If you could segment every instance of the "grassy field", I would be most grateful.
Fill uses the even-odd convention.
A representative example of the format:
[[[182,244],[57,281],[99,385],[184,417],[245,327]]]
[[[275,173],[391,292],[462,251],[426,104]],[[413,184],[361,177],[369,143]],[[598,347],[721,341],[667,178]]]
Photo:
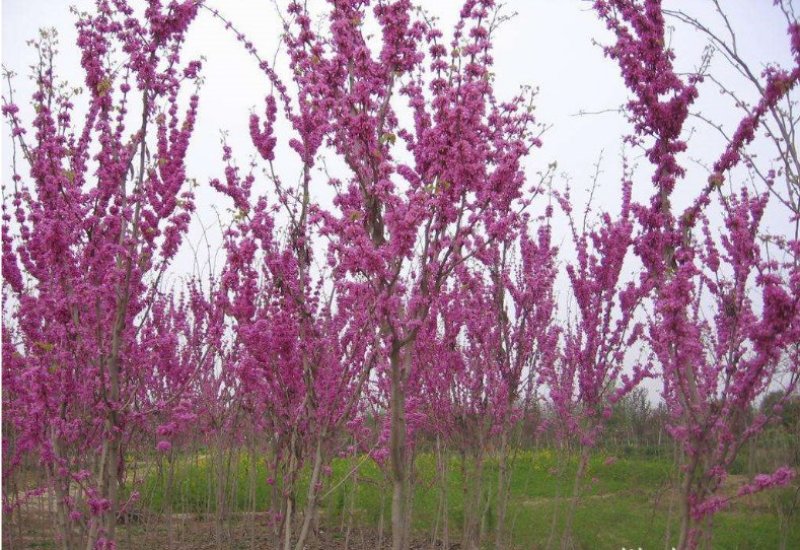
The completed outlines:
[[[580,548],[664,548],[671,504],[674,500],[669,481],[674,472],[671,460],[651,457],[609,459],[608,455],[598,454],[591,459],[582,497],[576,515],[574,536]],[[556,517],[556,533],[560,533],[567,500],[571,493],[575,462],[548,450],[518,453],[513,462],[507,525],[511,540],[516,548],[542,548],[546,545]],[[321,516],[332,532],[339,530],[352,506],[355,526],[377,530],[383,508],[386,526],[389,521],[390,489],[381,470],[370,460],[340,459],[335,461],[325,491],[332,488],[322,504]],[[714,522],[714,547],[722,549],[773,549],[779,547],[780,533],[778,516],[774,512],[774,493],[751,496],[716,516]],[[174,513],[204,514],[212,511],[216,476],[206,455],[180,460],[175,467]],[[413,529],[418,539],[425,540],[434,530],[441,491],[436,481],[434,456],[422,453],[416,460],[416,486],[413,508]],[[255,489],[256,509],[262,511],[268,508],[271,488],[266,484],[267,470],[263,462],[251,463],[249,456],[241,455],[232,461],[233,510],[245,512],[251,510],[250,480],[254,474],[258,482]],[[461,458],[453,457],[450,461],[448,476],[449,521],[452,539],[457,541],[464,514]],[[139,484],[143,505],[156,513],[164,509],[164,474],[150,469]],[[485,519],[487,541],[491,541],[496,519],[495,495],[497,464],[489,460],[484,472],[488,498]],[[800,548],[800,524],[789,527],[788,548]],[[732,491],[745,479],[741,476],[732,476],[727,491]],[[359,463],[357,481],[347,474]],[[677,530],[673,512],[672,533]]]

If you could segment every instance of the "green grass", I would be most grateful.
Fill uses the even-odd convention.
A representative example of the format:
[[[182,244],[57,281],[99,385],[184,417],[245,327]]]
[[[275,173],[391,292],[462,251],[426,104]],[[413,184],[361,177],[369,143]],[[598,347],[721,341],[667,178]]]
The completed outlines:
[[[200,514],[215,511],[217,478],[212,457],[206,454],[175,458],[173,478],[173,513],[195,513]],[[257,510],[265,510],[269,506],[271,487],[265,482],[268,476],[266,464],[263,460],[253,461],[248,454],[237,454],[231,462],[231,476],[233,489],[228,489],[234,496],[233,511],[251,511],[250,492],[251,469],[255,468],[255,501]],[[167,480],[167,464],[165,460],[160,464],[151,465],[145,473],[143,479],[138,488],[141,495],[143,505],[155,512],[161,512],[166,508]]]
[[[620,458],[606,465],[607,456],[599,454],[591,458],[575,520],[574,535],[579,548],[663,548],[668,519],[669,493],[666,489],[674,467],[667,459],[643,455]],[[510,538],[518,548],[539,548],[547,543],[555,512],[559,534],[572,486],[577,461],[558,456],[552,450],[521,452],[513,460],[507,520]],[[388,533],[391,490],[382,471],[373,461],[358,459],[336,459],[323,493],[334,487],[321,505],[323,517],[335,529],[349,511],[355,490],[354,520],[359,526],[377,527],[383,507],[385,524]],[[724,549],[778,548],[779,544],[779,523],[769,496],[759,495],[714,516],[714,547]],[[211,458],[201,456],[181,458],[175,465],[174,512],[203,513],[213,510],[215,483]],[[430,534],[436,521],[440,490],[436,480],[435,456],[423,453],[416,458],[412,529],[422,536]],[[265,511],[269,505],[271,489],[266,483],[267,469],[263,460],[253,463],[249,456],[242,454],[232,461],[233,482],[236,486],[234,511],[250,511],[249,486],[252,467],[256,469],[256,510]],[[448,468],[448,492],[450,532],[456,540],[464,515],[462,467],[461,458],[452,456]],[[157,512],[164,509],[165,475],[153,467],[141,483],[142,504]],[[498,465],[490,459],[483,469],[484,488],[490,495],[487,516],[488,541],[496,519],[496,484]],[[788,547],[800,549],[800,524],[791,526]],[[361,464],[358,470],[358,483],[346,476],[357,462]],[[304,476],[299,493],[299,506],[303,505],[307,481]],[[677,531],[677,521],[673,515],[671,533]]]

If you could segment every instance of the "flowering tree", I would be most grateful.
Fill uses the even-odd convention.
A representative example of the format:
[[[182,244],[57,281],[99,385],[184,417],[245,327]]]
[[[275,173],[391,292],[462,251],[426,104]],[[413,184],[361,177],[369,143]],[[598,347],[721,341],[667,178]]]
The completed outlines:
[[[153,369],[145,400],[138,406],[148,412],[143,419],[149,421],[149,426],[140,428],[145,450],[155,448],[158,454],[166,460],[166,485],[164,493],[164,509],[168,545],[174,544],[174,525],[172,519],[174,500],[174,479],[175,459],[190,449],[192,442],[207,443],[209,448],[217,451],[220,446],[213,445],[222,434],[236,434],[242,426],[236,424],[236,386],[234,374],[218,367],[237,349],[225,343],[221,308],[216,307],[211,297],[215,296],[213,278],[208,289],[195,279],[188,281],[184,289],[172,289],[151,306],[151,320],[141,329],[142,339],[149,343],[150,356],[148,360]],[[217,478],[216,513],[217,540],[221,544],[221,527],[224,508],[223,475]],[[217,458],[215,465],[219,467],[221,461]]]
[[[654,174],[646,185],[625,165],[620,209],[577,225],[569,192],[550,190],[568,224],[575,257],[563,260],[571,309],[558,312],[556,294],[560,271],[553,205],[543,203],[546,179],[530,188],[522,163],[540,142],[529,88],[505,101],[496,96],[492,43],[505,17],[493,0],[464,0],[450,37],[412,0],[328,0],[319,26],[304,2],[289,0],[283,13],[287,79],[241,33],[233,31],[269,79],[263,113],[249,115],[249,136],[257,156],[243,169],[223,141],[220,178],[209,182],[232,206],[222,229],[223,269],[164,285],[196,206],[185,160],[197,117],[199,61],[182,61],[183,40],[202,2],[98,0],[92,14],[78,14],[78,40],[87,93],[70,89],[55,77],[55,36],[47,30],[38,41],[31,114],[15,99],[11,74],[1,106],[12,136],[12,177],[3,187],[3,503],[6,514],[20,508],[9,482],[25,461],[41,463],[47,486],[28,493],[53,492],[61,547],[115,548],[117,525],[139,498],[126,456],[169,467],[164,501],[169,545],[173,545],[173,465],[195,443],[213,464],[206,503],[216,511],[217,547],[227,544],[224,526],[239,493],[231,465],[246,444],[253,457],[267,449],[274,546],[302,550],[311,538],[319,506],[371,457],[392,485],[392,548],[408,549],[417,453],[435,436],[444,542],[448,545],[448,453],[456,449],[463,456],[464,547],[480,548],[494,488],[485,482],[488,461],[498,458],[494,546],[504,547],[512,450],[528,413],[547,400],[562,439],[578,443],[578,468],[560,546],[573,546],[572,525],[591,453],[601,444],[613,407],[648,377],[660,377],[669,430],[680,453],[680,548],[710,544],[714,514],[734,498],[790,482],[796,472],[778,463],[728,496],[722,487],[737,455],[796,394],[800,380],[800,168],[794,138],[797,81],[800,77],[800,25],[787,2],[774,3],[787,22],[791,66],[751,70],[717,1],[730,40],[683,12],[667,12],[659,0],[596,0],[593,7],[614,38],[604,52],[618,63],[631,98],[625,109],[634,129],[626,144],[643,148]],[[683,156],[692,149],[688,122],[701,91],[711,81],[745,113],[733,130],[695,113],[726,140],[702,184],[691,190]],[[752,105],[741,100],[711,74],[707,55],[700,71],[682,76],[666,40],[666,14],[699,30],[758,94]],[[365,453],[343,480],[326,490],[335,457]],[[763,132],[776,153],[765,161],[750,151]],[[795,235],[766,225],[773,211],[781,213]],[[256,512],[255,468],[250,468],[251,511]],[[754,185],[725,184],[746,174]]]
[[[46,467],[57,498],[59,533],[64,548],[74,548],[73,526],[83,526],[87,547],[114,547],[116,518],[121,508],[119,487],[124,475],[124,446],[156,409],[145,407],[155,372],[149,360],[158,344],[144,338],[153,319],[153,304],[160,301],[159,281],[175,255],[193,209],[192,192],[186,188],[185,157],[199,102],[193,94],[182,115],[180,93],[183,81],[195,79],[199,63],[180,64],[180,49],[187,28],[197,12],[194,2],[162,4],[152,0],[140,16],[123,1],[99,1],[93,14],[80,14],[77,25],[89,106],[83,123],[73,121],[74,91],[58,83],[54,68],[54,36],[45,32],[37,47],[39,58],[34,75],[37,88],[31,100],[36,115],[28,126],[11,94],[3,98],[3,112],[9,121],[16,155],[21,153],[26,169],[14,165],[13,184],[4,187],[3,242],[4,327],[3,346],[4,415],[15,432],[18,452],[34,453]]]
[[[673,70],[673,52],[666,46],[664,14],[659,0],[642,2],[622,1],[596,2],[595,7],[617,38],[605,52],[619,62],[626,84],[634,96],[627,108],[637,134],[633,141],[648,142],[647,156],[655,168],[653,183],[655,189],[649,206],[636,205],[636,213],[642,228],[634,246],[645,267],[641,283],[653,293],[655,303],[649,343],[661,367],[665,399],[671,414],[671,433],[683,450],[679,548],[696,547],[703,535],[710,541],[712,514],[727,501],[716,494],[741,446],[763,428],[766,416],[749,417],[749,408],[769,389],[784,360],[789,367],[788,392],[797,384],[797,329],[798,323],[797,242],[785,243],[790,260],[782,264],[765,258],[758,232],[767,198],[747,191],[725,194],[722,188],[726,175],[741,162],[744,151],[764,119],[795,86],[800,75],[800,25],[789,16],[789,38],[796,65],[789,71],[770,66],[764,73],[757,104],[748,110],[713,166],[712,174],[692,204],[678,216],[673,210],[669,200],[677,182],[685,175],[677,156],[688,148],[682,131],[703,75],[695,74],[683,79]],[[794,473],[781,467],[771,475],[760,475],[738,492],[744,494],[787,482]],[[720,245],[715,243],[706,215],[715,194],[719,196],[725,222]],[[703,316],[702,289],[710,292],[712,316]],[[703,224],[704,244],[698,244],[694,235],[699,222]],[[752,292],[761,292],[761,308],[755,305]]]
[[[510,207],[519,196],[523,179],[518,162],[536,142],[525,96],[500,104],[492,94],[490,36],[493,29],[493,1],[466,1],[448,53],[440,30],[415,16],[410,0],[376,4],[373,21],[380,28],[381,40],[377,49],[369,46],[365,37],[366,2],[330,1],[327,35],[313,32],[310,15],[301,3],[290,3],[286,41],[298,97],[297,108],[285,107],[298,136],[288,143],[302,160],[304,185],[295,197],[303,205],[316,155],[328,152],[342,163],[346,177],[330,177],[327,183],[335,192],[333,209],[308,208],[308,219],[330,243],[328,259],[339,303],[352,304],[350,323],[371,332],[364,342],[379,337],[382,360],[377,360],[378,374],[388,383],[390,426],[389,448],[394,489],[392,519],[394,548],[407,548],[408,448],[406,386],[411,373],[417,335],[452,270],[505,232],[516,215]],[[412,112],[413,124],[401,125],[396,111],[402,103]],[[294,242],[307,247],[302,223]],[[275,85],[281,98],[285,88]]]
[[[631,353],[641,336],[643,327],[634,317],[641,298],[640,290],[633,281],[625,283],[622,270],[632,245],[633,222],[631,207],[631,181],[626,178],[624,182],[621,210],[617,219],[604,212],[596,228],[586,229],[586,219],[580,232],[573,218],[568,193],[558,197],[561,207],[569,218],[577,259],[566,267],[577,312],[576,318],[562,329],[563,343],[556,359],[543,364],[541,378],[548,389],[563,437],[578,439],[580,451],[571,504],[566,518],[561,548],[573,546],[571,529],[582,480],[587,468],[590,452],[597,445],[606,420],[611,416],[612,406],[634,389],[651,372],[648,364],[633,364],[631,373],[623,373],[632,361]]]
[[[508,456],[512,431],[536,395],[534,387],[540,367],[553,359],[557,339],[554,321],[555,308],[553,286],[557,271],[555,266],[556,250],[551,243],[550,220],[551,210],[548,206],[535,239],[527,235],[528,218],[524,216],[516,227],[510,227],[504,239],[495,241],[475,260],[458,266],[451,282],[440,298],[437,311],[425,322],[417,349],[419,365],[434,365],[438,368],[419,368],[424,385],[423,394],[430,405],[425,415],[436,420],[437,433],[455,445],[464,459],[464,469],[470,460],[474,470],[463,475],[465,496],[463,536],[467,547],[479,547],[482,537],[481,527],[484,510],[483,470],[488,453],[496,449],[498,457],[496,545],[501,548],[506,509],[508,477]]]
[[[253,174],[240,178],[236,166],[228,164],[225,184],[215,181],[211,184],[234,199],[240,217],[226,233],[225,243],[228,259],[221,278],[219,306],[233,321],[231,328],[240,350],[223,367],[234,370],[239,383],[239,396],[247,405],[260,429],[275,440],[276,465],[283,478],[283,500],[279,513],[283,520],[283,546],[288,549],[294,544],[293,521],[297,485],[304,460],[311,458],[311,475],[304,516],[296,542],[297,548],[304,548],[321,486],[322,469],[335,453],[331,447],[343,424],[352,419],[363,386],[370,372],[367,363],[372,354],[370,342],[362,342],[363,331],[351,330],[351,305],[323,286],[329,273],[312,271],[312,248],[307,243],[313,229],[308,224],[308,211],[314,207],[308,188],[311,179],[301,179],[300,189],[285,192],[277,176],[273,181],[280,201],[288,212],[288,226],[284,235],[276,226],[276,208],[269,207],[266,196],[259,197],[251,207],[250,188],[254,182]],[[267,100],[267,134],[253,133],[256,146],[271,138],[275,114],[274,99]],[[271,163],[273,156],[271,147],[259,147],[264,159]],[[231,162],[231,150],[225,146],[226,161]]]

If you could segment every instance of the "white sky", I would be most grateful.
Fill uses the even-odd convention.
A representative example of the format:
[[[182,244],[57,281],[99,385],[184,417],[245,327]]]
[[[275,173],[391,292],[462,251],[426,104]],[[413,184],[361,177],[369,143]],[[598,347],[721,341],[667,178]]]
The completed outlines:
[[[627,96],[614,61],[606,59],[593,39],[607,44],[611,39],[585,0],[508,0],[506,10],[519,12],[496,36],[494,53],[497,94],[502,98],[512,97],[524,83],[540,88],[535,107],[539,121],[553,127],[543,136],[544,148],[534,151],[527,163],[530,181],[553,160],[571,178],[578,213],[582,211],[597,158],[605,150],[601,185],[595,197],[594,209],[618,210],[621,138],[630,128],[618,112],[575,117],[579,111],[593,112],[613,109],[624,103]],[[184,60],[205,55],[199,117],[188,160],[189,174],[202,184],[198,192],[198,213],[189,238],[196,243],[201,236],[200,223],[216,227],[217,219],[211,207],[216,206],[223,212],[228,203],[206,185],[209,178],[222,176],[220,131],[228,131],[228,140],[243,165],[253,151],[247,130],[248,114],[254,106],[261,114],[268,81],[229,32],[208,13],[202,10],[189,34]],[[26,41],[36,36],[40,27],[55,27],[60,33],[59,75],[77,85],[83,85],[70,5],[90,10],[94,2],[83,0],[2,0],[2,64],[20,75],[15,79],[16,99],[25,113],[32,86],[26,75],[34,57]],[[790,62],[785,22],[770,0],[722,0],[721,4],[729,16],[740,47],[754,67],[761,68],[765,62]],[[207,4],[217,8],[248,36],[264,56],[272,60],[282,28],[271,0],[208,0]],[[674,21],[677,27],[672,42],[677,52],[679,69],[689,71],[698,64],[706,39]],[[703,87],[697,106],[732,132],[739,117],[734,108],[710,85]],[[718,135],[699,122],[690,142],[692,156],[711,164],[724,147]],[[664,1],[667,8],[690,10],[715,30],[721,27],[710,0]],[[457,17],[460,0],[421,0],[422,7],[440,17],[446,37]],[[707,171],[692,166],[688,178],[677,186],[675,203],[690,201],[706,182]],[[719,58],[714,70],[745,98],[754,99],[753,91],[736,80]],[[185,246],[172,271],[176,273],[192,272],[192,251]],[[8,131],[3,125],[3,180],[9,180]],[[294,177],[294,166],[279,159],[277,165],[286,181]],[[647,171],[634,193],[641,198],[649,194]],[[789,227],[779,212],[770,218],[771,229]],[[287,82],[285,67],[279,65],[279,72]],[[320,7],[320,0],[310,0],[311,7]],[[268,183],[262,179],[259,195]],[[569,246],[565,246],[565,257],[569,256]]]

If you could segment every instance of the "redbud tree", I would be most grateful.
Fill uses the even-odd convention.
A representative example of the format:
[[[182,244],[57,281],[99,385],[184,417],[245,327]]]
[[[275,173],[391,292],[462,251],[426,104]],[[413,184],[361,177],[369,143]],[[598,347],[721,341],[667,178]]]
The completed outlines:
[[[496,94],[492,43],[506,17],[493,0],[463,0],[451,34],[411,0],[327,0],[317,22],[305,2],[290,0],[281,12],[284,63],[268,64],[245,35],[233,31],[267,77],[264,105],[248,119],[253,160],[243,165],[225,140],[213,188],[230,206],[231,219],[221,222],[223,267],[166,286],[196,205],[185,159],[198,115],[198,62],[181,59],[185,36],[202,2],[148,0],[135,8],[124,0],[97,0],[93,14],[78,14],[77,29],[85,93],[57,81],[55,37],[46,31],[37,44],[33,97],[17,100],[10,75],[1,107],[10,129],[12,177],[2,188],[4,511],[19,509],[6,487],[24,460],[39,462],[54,498],[61,547],[114,548],[118,521],[135,503],[139,493],[125,483],[128,453],[171,462],[195,445],[214,455],[218,546],[231,490],[230,461],[243,446],[267,454],[275,547],[300,550],[311,540],[335,457],[362,451],[377,462],[392,486],[392,548],[409,548],[416,454],[435,437],[446,545],[449,452],[460,452],[465,474],[462,536],[468,549],[485,543],[486,509],[496,493],[495,547],[503,547],[514,435],[541,429],[526,416],[541,405],[549,406],[560,437],[579,448],[578,466],[560,545],[573,546],[572,525],[591,453],[601,446],[613,407],[647,377],[658,378],[679,460],[680,549],[711,543],[713,515],[735,498],[789,482],[795,474],[788,466],[755,476],[732,496],[721,490],[734,461],[796,389],[800,375],[800,174],[792,115],[800,69],[800,27],[790,6],[774,3],[788,24],[789,66],[750,70],[723,13],[729,40],[683,12],[667,12],[659,0],[595,0],[594,9],[613,37],[604,52],[619,65],[630,99],[624,108],[633,128],[624,145],[644,150],[648,174],[624,164],[621,207],[577,224],[570,192],[552,188],[552,178],[530,185],[524,163],[540,141],[529,88],[505,100]],[[752,103],[735,97],[738,120],[732,128],[693,111],[709,83],[720,86],[706,57],[699,70],[681,74],[667,38],[667,15],[694,27],[758,94]],[[700,184],[690,170],[692,114],[725,138]],[[765,221],[775,211],[785,216],[795,233],[773,234]],[[764,134],[775,155],[765,161],[751,150]],[[165,504],[169,544],[173,544],[171,478]],[[552,231],[565,219],[573,258]],[[484,480],[493,459],[499,461],[496,490]],[[763,395],[778,390],[769,407],[754,412]],[[561,269],[568,308],[558,308]],[[209,7],[229,30],[233,25]]]
[[[288,9],[286,42],[298,101],[283,106],[296,134],[288,143],[304,165],[299,216],[305,215],[303,194],[313,191],[310,169],[322,155],[342,165],[343,176],[324,177],[321,183],[334,192],[332,207],[308,207],[308,220],[328,242],[327,259],[338,303],[352,304],[349,323],[369,332],[364,343],[375,337],[381,352],[374,368],[388,396],[389,452],[393,485],[392,527],[394,549],[408,547],[407,497],[409,484],[406,387],[413,368],[415,344],[420,330],[453,270],[507,232],[517,217],[513,204],[520,198],[524,179],[519,162],[537,142],[527,97],[520,96],[503,103],[493,94],[491,40],[495,17],[493,1],[465,1],[453,37],[448,44],[434,23],[423,18],[409,1],[380,2],[370,9],[368,1],[329,1],[326,26],[319,34],[313,30],[310,16],[303,4],[292,2]],[[302,269],[304,252],[298,255],[297,247],[308,247],[304,223],[294,226],[292,262]],[[366,24],[378,25],[379,38],[371,43],[366,39]],[[286,88],[276,83],[278,102]],[[297,377],[311,368],[300,364]],[[401,108],[409,114],[401,118]]]
[[[630,141],[644,146],[653,169],[651,202],[634,206],[640,227],[634,247],[643,265],[641,284],[654,299],[648,341],[660,367],[664,397],[671,416],[670,432],[682,450],[681,517],[679,548],[690,548],[710,541],[712,515],[731,499],[717,494],[741,446],[760,432],[767,420],[767,415],[750,415],[750,408],[772,387],[784,364],[789,367],[784,379],[787,396],[798,382],[798,305],[797,238],[781,242],[787,261],[770,260],[759,230],[769,191],[752,192],[747,187],[724,189],[723,184],[740,162],[755,167],[755,160],[744,152],[768,117],[775,115],[800,77],[800,26],[789,10],[780,5],[787,17],[789,42],[794,61],[792,68],[767,67],[757,82],[758,100],[754,105],[739,104],[746,112],[712,166],[708,181],[695,186],[694,199],[681,213],[669,201],[677,184],[690,185],[680,155],[688,150],[686,123],[692,106],[698,96],[703,73],[680,76],[672,64],[675,56],[666,43],[664,12],[660,0],[595,2],[595,8],[617,40],[605,49],[608,56],[617,61],[632,97],[626,107],[635,132]],[[789,482],[794,473],[786,467],[759,476],[738,491],[742,495]],[[711,228],[708,216],[716,197],[725,223],[716,236]],[[794,142],[776,142],[780,151]],[[706,304],[703,293],[710,295]]]
[[[521,420],[535,403],[537,377],[544,365],[553,361],[557,342],[556,311],[553,290],[556,274],[556,249],[551,242],[550,216],[553,210],[547,208],[535,235],[528,235],[528,216],[516,229],[511,227],[503,240],[495,240],[476,260],[460,265],[440,300],[438,314],[427,321],[424,342],[432,340],[437,343],[420,354],[421,376],[425,381],[424,400],[432,404],[428,416],[437,420],[437,432],[460,452],[464,469],[464,522],[462,530],[467,548],[480,548],[483,532],[482,522],[488,490],[483,486],[484,468],[490,455],[498,458],[496,546],[502,547],[507,504],[509,477],[508,455],[513,443],[513,435]],[[422,365],[435,364],[437,368],[423,369]]]
[[[572,545],[572,525],[583,479],[587,469],[590,452],[599,444],[606,421],[610,418],[613,406],[634,389],[642,380],[650,375],[650,363],[635,358],[634,352],[643,332],[643,324],[635,319],[641,300],[641,291],[634,281],[626,280],[624,269],[629,258],[633,242],[634,223],[631,200],[631,181],[626,177],[623,182],[621,208],[616,218],[604,212],[596,222],[585,219],[580,230],[573,217],[569,194],[558,195],[559,205],[568,219],[577,258],[566,265],[570,294],[570,305],[574,305],[576,313],[563,324],[560,332],[561,340],[555,359],[544,363],[539,375],[548,389],[560,437],[577,441],[580,450],[573,489],[572,501],[566,517],[561,547]]]
[[[3,343],[4,421],[14,433],[17,453],[33,454],[46,469],[55,494],[61,545],[67,549],[78,543],[72,528],[78,528],[87,547],[114,547],[116,519],[122,508],[120,485],[125,474],[125,446],[158,410],[148,395],[152,385],[161,383],[152,362],[161,344],[148,338],[151,323],[159,323],[164,297],[159,292],[159,282],[177,251],[193,210],[193,196],[186,184],[185,158],[197,111],[198,97],[180,92],[197,77],[198,62],[181,63],[180,51],[184,35],[197,10],[193,2],[163,4],[154,0],[139,14],[123,1],[97,1],[95,13],[79,15],[77,26],[85,96],[60,83],[55,72],[55,39],[46,32],[36,47],[39,59],[34,69],[36,92],[27,99],[34,111],[30,125],[23,122],[28,114],[16,103],[11,90],[3,98],[3,112],[10,124],[14,148],[12,181],[4,187],[3,220],[3,282],[4,304]],[[87,102],[85,116],[76,113],[75,101]]]

